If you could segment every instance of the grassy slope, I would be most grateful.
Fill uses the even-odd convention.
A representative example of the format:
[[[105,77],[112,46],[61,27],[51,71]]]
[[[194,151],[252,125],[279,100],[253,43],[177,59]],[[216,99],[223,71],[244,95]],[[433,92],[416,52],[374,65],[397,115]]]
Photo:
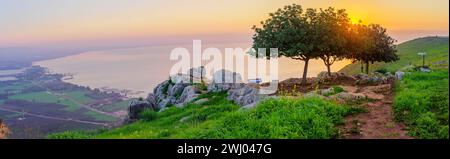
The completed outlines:
[[[420,38],[402,43],[397,46],[398,53],[400,60],[393,63],[375,63],[370,65],[370,71],[374,71],[381,68],[385,68],[389,71],[394,72],[407,66],[411,63],[411,64],[416,65],[422,65],[422,58],[416,53],[423,52],[427,52],[426,61],[426,65],[431,65],[431,67],[434,67],[433,62],[447,61],[447,65],[448,67],[449,55],[449,41],[448,37],[427,37],[425,38]],[[355,64],[350,64],[339,71],[349,74],[355,74],[360,73],[360,69],[361,65],[357,63]]]
[[[161,113],[152,113],[148,112],[142,115],[143,120],[118,128],[106,131],[94,132],[67,132],[49,135],[49,138],[334,138],[338,137],[338,132],[335,126],[343,122],[343,117],[351,112],[351,108],[316,98],[308,98],[294,99],[290,98],[272,99],[267,100],[259,104],[257,108],[245,111],[238,110],[238,106],[227,100],[224,93],[217,94],[207,94],[202,96],[210,101],[203,104],[190,104],[184,108],[179,108],[173,107]]]
[[[438,70],[431,73],[414,72],[405,76],[403,80],[398,83],[396,90],[396,95],[393,108],[397,119],[404,122],[410,126],[410,135],[420,138],[432,139],[439,138],[449,138],[449,79],[448,70]]]

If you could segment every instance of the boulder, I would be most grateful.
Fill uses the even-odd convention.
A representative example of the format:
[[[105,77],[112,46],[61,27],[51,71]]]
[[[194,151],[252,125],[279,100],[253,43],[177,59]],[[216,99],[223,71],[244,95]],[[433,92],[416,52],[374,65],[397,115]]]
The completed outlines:
[[[333,94],[335,92],[333,87],[331,87],[327,89],[323,89],[318,92],[322,95],[326,95]]]
[[[383,74],[379,73],[372,73],[370,76],[365,74],[358,74],[354,76],[356,79],[356,84],[359,85],[376,85],[384,83],[387,83],[389,81],[387,77]]]
[[[146,99],[147,103],[149,103],[151,107],[155,110],[157,109],[157,103],[156,98],[154,94],[150,93],[147,97]]]
[[[170,84],[169,80],[167,80],[157,85],[154,90],[154,94],[156,98],[156,101],[158,101],[162,99],[166,98],[166,95],[171,83]]]
[[[243,83],[241,75],[237,73],[228,71],[226,70],[221,70],[214,73],[213,78],[209,85],[208,86],[208,92],[216,92],[227,91],[231,89],[237,89],[241,88],[246,85]]]
[[[174,85],[168,88],[168,92],[167,95],[170,96],[179,97],[182,93],[186,86],[187,88],[188,84],[182,83],[175,83]]]
[[[176,103],[176,99],[174,97],[170,97],[168,98],[163,99],[159,102],[158,103],[158,109],[162,109],[170,105],[174,105]]]
[[[200,105],[205,103],[209,101],[209,99],[205,98],[201,98],[203,99],[200,99],[194,102],[194,104],[199,104]]]
[[[427,72],[425,73],[431,72],[431,69],[426,67],[420,67],[419,70],[421,72]]]
[[[213,74],[213,82],[216,83],[243,83],[243,81],[241,75],[238,73],[233,72],[223,69],[218,71]]]
[[[171,82],[174,83],[190,83],[190,76],[186,74],[174,74],[176,75],[171,75],[170,78]]]
[[[135,101],[129,106],[128,111],[128,119],[131,120],[137,120],[139,118],[139,114],[146,109],[153,109],[151,105],[151,104],[148,103],[144,101]]]
[[[252,104],[253,104],[259,101],[259,98],[258,89],[250,86],[243,86],[245,87],[234,89],[232,89],[228,91],[228,95],[227,99],[230,100],[232,100],[237,104],[241,106],[246,106]]]
[[[347,101],[352,101],[361,99],[365,99],[367,97],[363,94],[359,93],[354,93],[343,92],[330,96],[331,99],[333,99]]]
[[[395,72],[395,76],[398,80],[402,80],[402,79],[405,74],[405,73],[401,71],[397,71]]]
[[[177,101],[177,106],[182,106],[187,103],[192,101],[193,100],[198,97],[201,92],[197,87],[193,86],[188,86],[186,87],[185,87],[181,95]]]

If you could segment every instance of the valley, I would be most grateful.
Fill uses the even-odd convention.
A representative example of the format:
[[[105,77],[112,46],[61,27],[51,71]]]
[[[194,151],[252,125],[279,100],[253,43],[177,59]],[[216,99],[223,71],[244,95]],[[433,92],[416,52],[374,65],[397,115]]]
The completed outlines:
[[[105,92],[87,87],[79,86],[68,83],[62,81],[63,75],[57,74],[49,74],[44,68],[35,66],[28,68],[21,73],[14,75],[15,80],[0,81],[0,116],[11,130],[9,138],[43,138],[49,133],[71,130],[84,130],[105,128],[120,125],[122,120],[127,115],[126,110],[129,103],[129,99],[121,94],[112,92]]]

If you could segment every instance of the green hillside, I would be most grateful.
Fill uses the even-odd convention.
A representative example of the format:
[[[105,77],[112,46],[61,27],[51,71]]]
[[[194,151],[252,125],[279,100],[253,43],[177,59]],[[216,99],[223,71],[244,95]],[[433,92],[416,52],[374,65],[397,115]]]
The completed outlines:
[[[370,71],[374,71],[378,69],[384,68],[391,72],[394,72],[398,70],[406,67],[410,64],[415,65],[422,65],[422,58],[416,53],[423,52],[427,53],[425,64],[434,67],[439,67],[448,66],[449,56],[449,37],[423,37],[425,38],[420,38],[409,41],[402,43],[397,46],[398,53],[400,60],[392,63],[388,63],[378,62],[370,65]],[[355,63],[356,64],[351,64],[343,68],[338,72],[343,72],[347,74],[355,74],[360,73],[361,68],[361,64]]]

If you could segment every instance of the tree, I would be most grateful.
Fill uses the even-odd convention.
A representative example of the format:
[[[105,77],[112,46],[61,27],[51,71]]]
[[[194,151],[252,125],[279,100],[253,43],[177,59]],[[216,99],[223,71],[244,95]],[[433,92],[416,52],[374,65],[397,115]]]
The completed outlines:
[[[350,40],[349,45],[353,46],[352,52],[346,56],[351,59],[357,60],[366,65],[366,74],[370,73],[369,72],[369,63],[380,62],[392,62],[398,60],[399,58],[396,53],[396,49],[394,44],[395,40],[388,35],[386,29],[377,24],[371,24],[367,26],[365,25],[357,24],[352,27],[352,33]]]
[[[341,60],[345,58],[348,51],[347,45],[346,44],[348,40],[346,36],[348,35],[349,28],[350,24],[350,20],[345,10],[336,10],[330,6],[328,9],[317,11],[314,9],[310,9],[311,12],[314,12],[314,14],[308,14],[314,16],[312,23],[312,26],[315,31],[314,40],[311,41],[314,43],[315,50],[320,53],[320,57],[326,66],[328,74],[331,75],[331,65],[336,61]]]
[[[319,53],[314,50],[314,45],[312,42],[315,35],[315,31],[311,24],[315,20],[314,12],[310,11],[304,12],[300,5],[293,4],[286,6],[283,9],[279,9],[274,13],[269,14],[269,18],[261,23],[262,27],[260,28],[253,26],[255,33],[253,37],[253,48],[257,49],[262,48],[266,48],[265,56],[270,59],[269,50],[271,48],[278,48],[278,55],[297,60],[301,60],[305,62],[302,81],[302,84],[306,84],[306,80],[309,60],[314,59],[319,57]]]

